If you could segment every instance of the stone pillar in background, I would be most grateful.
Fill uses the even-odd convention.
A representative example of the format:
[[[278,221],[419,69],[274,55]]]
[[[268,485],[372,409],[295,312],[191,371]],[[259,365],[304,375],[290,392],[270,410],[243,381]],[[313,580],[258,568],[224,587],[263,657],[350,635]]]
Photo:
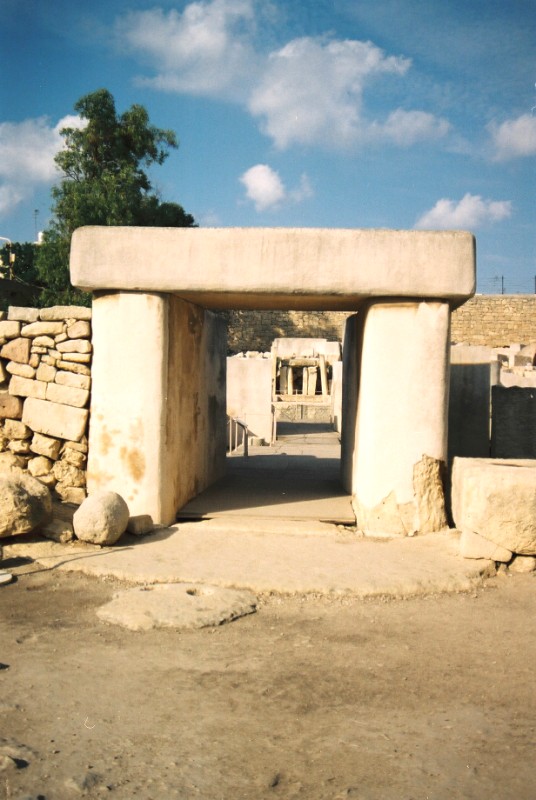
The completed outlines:
[[[345,487],[352,495],[359,528],[369,535],[408,535],[439,530],[446,526],[442,480],[447,454],[447,418],[449,363],[449,330],[450,310],[447,302],[394,301],[390,302],[369,302],[357,316],[349,319],[344,343],[345,355],[342,451],[342,471]]]
[[[88,468],[88,493],[101,489],[117,491],[127,501],[131,515],[150,514],[156,523],[172,524],[179,508],[223,473],[225,461],[225,362],[226,348],[225,325],[217,316],[172,295],[155,293],[114,292],[97,294],[93,302],[93,340],[94,350]]]

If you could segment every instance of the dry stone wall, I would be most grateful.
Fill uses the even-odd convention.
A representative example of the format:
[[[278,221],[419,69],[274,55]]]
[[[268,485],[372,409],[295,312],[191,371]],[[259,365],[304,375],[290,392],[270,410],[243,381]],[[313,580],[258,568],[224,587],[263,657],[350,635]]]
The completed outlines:
[[[58,306],[45,309],[10,307],[7,312],[0,312],[0,464],[6,467],[15,466],[27,471],[46,485],[63,501],[80,504],[85,497],[88,422],[91,381],[91,309],[77,306]]]
[[[477,295],[453,312],[451,323],[451,342],[494,347],[507,346],[516,342],[526,344],[536,341],[536,295]],[[276,337],[310,337],[341,341],[345,322],[351,312],[289,311],[234,311],[229,313],[229,354],[250,350],[267,351]]]

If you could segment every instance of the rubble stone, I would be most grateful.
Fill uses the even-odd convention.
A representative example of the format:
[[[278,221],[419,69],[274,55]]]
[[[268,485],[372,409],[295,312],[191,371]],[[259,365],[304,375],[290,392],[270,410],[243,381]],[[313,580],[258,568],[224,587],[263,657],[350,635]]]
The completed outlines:
[[[127,504],[121,496],[114,492],[100,491],[89,496],[75,513],[73,519],[73,525],[76,536],[81,540],[102,545],[114,544],[126,530],[129,519],[129,512]]]
[[[57,481],[72,487],[83,487],[86,483],[86,479],[85,472],[70,464],[66,461],[62,460],[60,461],[56,461],[52,469],[53,474]]]
[[[33,477],[40,478],[45,475],[47,475],[51,472],[54,462],[50,459],[44,456],[37,456],[37,457],[30,459],[27,466],[30,473]]]
[[[61,446],[61,442],[57,439],[46,436],[39,433],[34,433],[32,440],[30,445],[32,452],[46,457],[54,461],[58,458]]]
[[[23,423],[17,420],[7,419],[4,424],[4,432],[7,437],[11,439],[24,439],[29,438],[32,434],[31,429]]]
[[[0,395],[0,418],[9,419],[19,419],[22,415],[23,403],[20,398],[3,391]]]
[[[0,350],[0,357],[3,358],[21,363],[28,363],[30,357],[31,339],[21,337],[8,341]]]
[[[34,530],[50,518],[52,510],[52,504],[50,492],[44,485],[27,473],[18,473],[13,472],[0,474],[0,538],[9,537],[27,533]]]
[[[28,364],[23,364],[16,362],[11,361],[7,364],[6,369],[9,374],[31,379],[35,376],[35,369]]]
[[[57,495],[61,498],[63,502],[78,505],[84,502],[87,496],[85,489],[81,487],[73,487],[60,482],[55,485],[54,489]]]

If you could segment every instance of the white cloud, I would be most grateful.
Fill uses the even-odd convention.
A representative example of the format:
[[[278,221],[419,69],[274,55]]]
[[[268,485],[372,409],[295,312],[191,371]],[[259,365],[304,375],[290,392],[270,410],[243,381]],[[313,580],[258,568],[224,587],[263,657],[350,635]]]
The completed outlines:
[[[498,222],[511,216],[512,208],[510,201],[495,201],[484,199],[480,196],[468,193],[458,202],[445,198],[438,200],[434,207],[425,213],[417,220],[415,227],[419,229],[474,229],[491,222]]]
[[[499,161],[509,159],[536,155],[536,117],[528,114],[524,114],[515,119],[507,120],[499,125],[494,123],[487,127],[491,133],[494,149],[494,159]]]
[[[412,63],[406,57],[389,55],[370,41],[344,40],[325,37],[304,37],[293,39],[276,51],[262,52],[256,46],[257,13],[265,13],[257,0],[201,0],[186,5],[183,11],[155,9],[130,13],[116,21],[116,36],[120,45],[149,64],[155,71],[155,76],[137,79],[143,84],[157,90],[206,96],[241,103],[257,121],[261,130],[281,149],[297,144],[321,146],[327,148],[347,147],[375,141],[389,141],[399,146],[407,146],[426,139],[437,139],[448,131],[449,123],[423,111],[397,109],[383,122],[368,119],[363,104],[364,91],[376,80],[385,75],[405,76]]]
[[[346,146],[354,144],[363,138],[365,125],[362,119],[362,92],[367,79],[375,74],[386,73],[404,74],[410,66],[406,59],[385,56],[383,52],[370,42],[327,40],[305,37],[290,42],[280,50],[270,55],[263,77],[252,93],[248,105],[252,114],[260,119],[261,129],[273,139],[278,148],[285,148],[294,143],[309,144],[321,143],[326,146]]]
[[[238,180],[245,186],[247,198],[254,203],[256,211],[260,212],[265,210],[278,208],[284,202],[291,202],[296,204],[313,195],[313,191],[308,178],[304,173],[301,177],[300,184],[296,189],[287,190],[278,173],[266,164],[258,164],[247,170]]]
[[[160,73],[155,78],[141,80],[145,84],[157,89],[174,92],[218,96],[223,92],[237,98],[241,93],[238,87],[251,78],[252,56],[249,39],[243,28],[253,21],[252,0],[212,0],[212,2],[194,2],[186,6],[182,13],[172,10],[167,13],[157,8],[140,12],[132,12],[116,22],[116,33],[119,41],[130,50],[148,58]]]
[[[36,184],[51,183],[59,176],[54,161],[54,157],[64,144],[60,132],[63,127],[79,127],[83,123],[78,116],[65,116],[53,127],[46,117],[35,118],[16,123],[6,122],[0,123],[0,213],[8,212],[25,199],[30,196]]]

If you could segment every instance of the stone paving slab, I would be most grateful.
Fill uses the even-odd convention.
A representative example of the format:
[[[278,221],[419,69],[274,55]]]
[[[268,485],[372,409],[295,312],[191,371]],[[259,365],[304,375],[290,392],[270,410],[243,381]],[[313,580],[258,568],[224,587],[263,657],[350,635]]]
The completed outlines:
[[[24,536],[4,547],[4,557],[21,556],[31,557],[45,567],[79,572],[100,577],[109,576],[136,584],[177,583],[207,584],[249,590],[256,593],[338,595],[349,595],[363,598],[381,596],[400,598],[433,593],[467,591],[481,584],[489,572],[492,562],[465,560],[458,555],[458,533],[448,533],[388,540],[371,540],[334,525],[315,523],[292,523],[273,520],[237,520],[214,519],[180,524],[145,537],[124,536],[116,546],[105,548],[79,543],[62,544],[43,540],[28,541]]]

